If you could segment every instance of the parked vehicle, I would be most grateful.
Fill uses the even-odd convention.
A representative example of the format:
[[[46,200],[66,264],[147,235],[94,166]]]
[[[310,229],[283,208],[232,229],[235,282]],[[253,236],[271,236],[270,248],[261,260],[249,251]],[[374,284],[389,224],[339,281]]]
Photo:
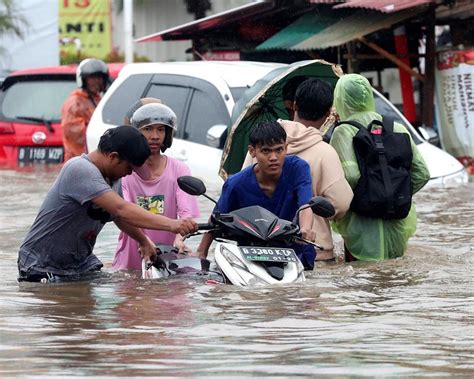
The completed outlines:
[[[63,154],[62,135],[60,127],[60,109],[67,96],[77,87],[76,80],[76,65],[67,65],[16,71],[6,77],[0,88],[0,167],[15,167],[39,163],[57,164],[63,162]],[[111,79],[116,78],[123,64],[109,64],[109,71]]]
[[[227,130],[231,125],[231,116],[234,105],[244,92],[259,79],[275,69],[286,65],[280,63],[197,61],[191,62],[141,63],[127,65],[107,92],[95,111],[89,125],[87,132],[87,143],[89,151],[96,148],[100,137],[106,129],[122,124],[126,110],[140,97],[154,97],[159,98],[174,110],[178,117],[178,128],[172,147],[166,151],[170,156],[186,162],[195,176],[205,180],[209,187],[220,188],[223,182],[218,173]],[[383,115],[387,115],[404,124],[410,132],[427,163],[431,174],[430,184],[467,183],[468,177],[462,165],[455,158],[423,139],[394,105],[374,89],[377,111]]]
[[[245,62],[225,62],[198,61],[190,62],[140,63],[127,65],[101,101],[91,119],[87,132],[87,144],[89,151],[96,148],[101,135],[109,128],[122,124],[126,111],[140,97],[156,97],[172,108],[177,115],[178,125],[172,147],[167,150],[166,154],[185,162],[190,166],[193,174],[205,180],[210,186],[221,186],[222,180],[217,174],[222,152],[223,143],[209,146],[207,134],[210,129],[219,135],[218,140],[231,123],[231,113],[235,103],[245,90],[251,86],[260,78],[279,65],[265,63]]]
[[[0,68],[0,87],[7,76],[8,76],[10,72],[7,70],[1,70]]]
[[[244,287],[277,284],[287,284],[305,281],[304,268],[291,246],[296,241],[313,245],[317,248],[323,249],[314,243],[301,238],[297,220],[299,212],[310,206],[314,213],[322,217],[332,217],[335,212],[334,207],[324,197],[314,197],[309,204],[300,208],[292,222],[279,218],[269,211],[259,206],[252,206],[236,210],[226,214],[216,212],[211,216],[209,224],[200,224],[198,229],[210,231],[218,240],[213,254],[217,268],[211,271],[218,278],[224,277],[225,283],[233,284]],[[143,270],[142,277],[147,278],[157,278],[169,276],[171,271],[184,273],[195,272],[191,268],[193,258],[185,257],[189,263],[180,265],[180,259],[172,255],[171,262],[164,253],[158,256],[153,265],[142,265]],[[205,195],[206,188],[202,180],[189,176],[178,177],[178,185],[184,191],[194,196]],[[201,263],[205,260],[194,258],[199,261],[197,268],[206,267],[205,274],[209,273],[209,265]],[[209,200],[216,201],[206,195]]]

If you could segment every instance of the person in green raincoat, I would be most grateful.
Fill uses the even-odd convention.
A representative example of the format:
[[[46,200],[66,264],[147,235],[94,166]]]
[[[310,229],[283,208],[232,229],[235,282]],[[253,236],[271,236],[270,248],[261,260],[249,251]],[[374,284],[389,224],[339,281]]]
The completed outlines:
[[[366,217],[349,210],[344,217],[333,222],[333,229],[343,236],[347,261],[355,260],[370,261],[375,261],[402,256],[406,250],[408,239],[415,233],[417,221],[415,207],[413,203],[407,218],[386,220]],[[357,121],[363,125],[369,125],[374,119],[382,121],[382,116],[375,111],[375,103],[372,88],[368,80],[363,76],[356,74],[349,74],[341,77],[337,82],[334,93],[334,105],[341,120],[352,120]],[[347,124],[342,124],[334,129],[330,142],[337,152],[341,161],[345,176],[350,185],[354,190],[360,177],[360,173],[353,146],[353,138],[357,132],[356,128]],[[421,154],[410,136],[413,158],[410,172],[414,193],[418,192],[428,181],[430,176],[427,166]],[[394,123],[394,132],[410,134],[401,123]]]

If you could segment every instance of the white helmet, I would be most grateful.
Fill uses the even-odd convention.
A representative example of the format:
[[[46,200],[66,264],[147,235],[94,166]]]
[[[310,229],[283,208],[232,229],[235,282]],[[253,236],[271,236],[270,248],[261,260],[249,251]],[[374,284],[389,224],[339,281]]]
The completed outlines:
[[[109,71],[107,65],[101,60],[93,58],[87,58],[80,62],[77,68],[76,73],[76,83],[79,88],[84,88],[85,84],[85,80],[84,80],[87,76],[94,75],[98,74],[103,76],[104,80],[104,85],[109,82]]]
[[[173,110],[169,107],[160,103],[149,103],[138,108],[133,114],[130,121],[132,127],[139,129],[151,125],[159,124],[167,126],[165,139],[161,148],[162,153],[163,152],[172,145],[173,137],[174,133],[177,129],[177,117]]]

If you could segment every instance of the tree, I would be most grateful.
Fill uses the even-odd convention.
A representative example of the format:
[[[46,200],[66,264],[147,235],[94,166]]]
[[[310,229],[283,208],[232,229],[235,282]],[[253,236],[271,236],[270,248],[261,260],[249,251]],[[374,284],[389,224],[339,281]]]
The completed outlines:
[[[19,37],[23,37],[22,26],[26,26],[26,20],[22,17],[18,15],[13,0],[0,0],[0,34],[4,34],[13,33]]]
[[[13,2],[15,0],[0,0],[0,36],[2,35],[13,34],[21,38],[23,37],[22,27],[27,25],[27,21],[20,15],[18,15],[17,11]],[[0,45],[0,57],[5,49]]]

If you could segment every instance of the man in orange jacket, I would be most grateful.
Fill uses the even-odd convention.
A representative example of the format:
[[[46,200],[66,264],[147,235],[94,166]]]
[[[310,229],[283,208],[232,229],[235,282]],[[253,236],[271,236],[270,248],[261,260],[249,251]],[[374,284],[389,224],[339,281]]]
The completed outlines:
[[[91,117],[104,91],[109,80],[109,75],[107,66],[103,61],[96,59],[89,58],[82,61],[79,65],[76,72],[76,81],[79,88],[73,91],[66,100],[63,105],[61,111],[61,122],[64,150],[65,162],[71,158],[87,152],[86,145],[86,130]]]

